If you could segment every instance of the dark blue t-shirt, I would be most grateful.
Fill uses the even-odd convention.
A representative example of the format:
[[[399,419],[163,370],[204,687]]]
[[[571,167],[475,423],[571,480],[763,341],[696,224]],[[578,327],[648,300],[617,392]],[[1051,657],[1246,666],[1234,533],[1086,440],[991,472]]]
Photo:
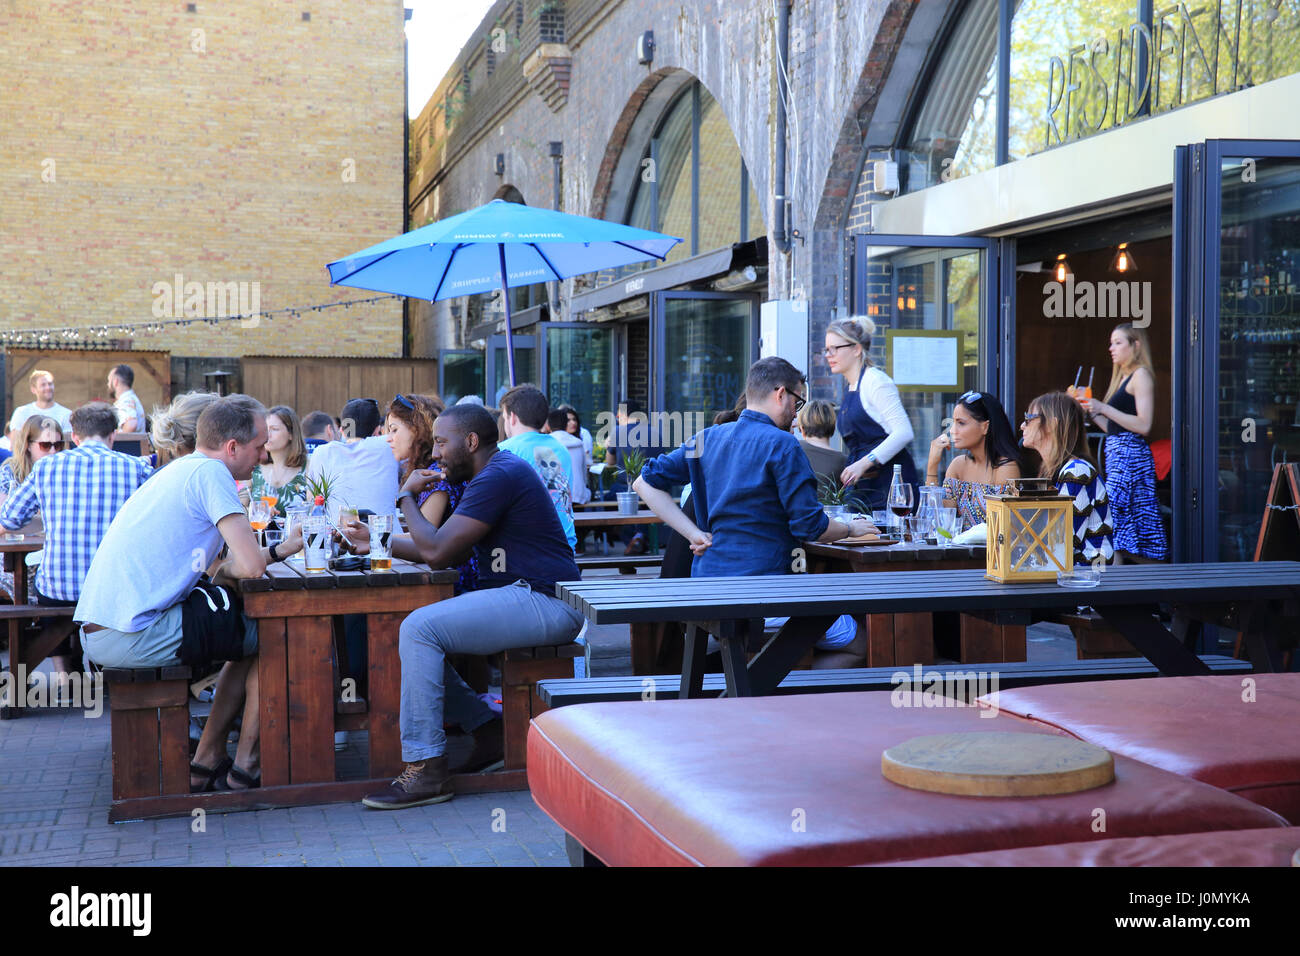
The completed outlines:
[[[479,474],[468,483],[455,513],[489,524],[491,528],[475,547],[479,569],[479,589],[499,587],[524,579],[536,590],[554,597],[556,581],[580,580],[581,575],[548,491],[533,467],[511,452],[498,451]]]

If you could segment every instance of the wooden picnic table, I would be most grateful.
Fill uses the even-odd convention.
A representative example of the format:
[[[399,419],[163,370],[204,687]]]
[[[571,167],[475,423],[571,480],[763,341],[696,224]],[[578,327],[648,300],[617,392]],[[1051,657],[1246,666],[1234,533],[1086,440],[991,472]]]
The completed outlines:
[[[29,594],[28,585],[29,579],[28,570],[25,559],[28,554],[41,550],[45,545],[45,538],[43,532],[36,533],[23,533],[21,540],[7,540],[0,537],[0,551],[4,558],[4,570],[14,575],[14,604],[27,604]],[[18,534],[18,532],[5,532],[6,535]]]
[[[663,519],[653,512],[647,509],[641,509],[634,515],[612,514],[599,512],[576,514],[572,517],[577,530],[647,524],[663,524]]]
[[[257,805],[292,805],[358,797],[398,774],[402,767],[399,726],[400,692],[399,627],[405,616],[416,609],[452,597],[457,570],[437,570],[394,558],[391,571],[329,571],[308,575],[300,562],[290,560],[270,565],[262,577],[240,582],[245,614],[258,620],[261,730],[262,795]],[[365,699],[356,687],[342,693],[335,677],[335,659],[342,666],[346,660],[339,615],[364,613],[367,617],[368,666]],[[336,783],[334,732],[363,728],[369,731],[369,781]]]
[[[815,573],[906,571],[929,571],[943,569],[985,569],[987,549],[982,545],[938,545],[915,543],[902,546],[861,544],[822,543],[811,541],[803,543],[809,571]],[[935,663],[935,654],[933,613],[867,614],[864,622],[868,632],[867,663],[868,667]],[[1024,623],[999,622],[975,615],[961,614],[958,659],[963,662],[1025,661],[1027,656],[1026,627]]]
[[[1300,617],[1300,562],[1285,562],[1133,565],[1107,569],[1097,587],[1080,591],[1050,583],[1000,584],[985,578],[981,569],[926,571],[645,580],[561,582],[557,594],[596,625],[656,621],[685,621],[687,634],[680,697],[701,697],[707,632],[717,635],[722,643],[728,697],[769,695],[838,615],[953,610],[1027,621],[1031,609],[1071,609],[1084,602],[1091,605],[1165,675],[1190,675],[1210,672],[1194,651],[1202,622],[1244,631],[1255,670],[1275,670],[1280,662],[1279,639],[1287,626],[1283,619]],[[791,618],[746,666],[744,651],[745,637],[771,615]],[[1166,629],[1155,614],[1162,604],[1173,606],[1173,630]]]

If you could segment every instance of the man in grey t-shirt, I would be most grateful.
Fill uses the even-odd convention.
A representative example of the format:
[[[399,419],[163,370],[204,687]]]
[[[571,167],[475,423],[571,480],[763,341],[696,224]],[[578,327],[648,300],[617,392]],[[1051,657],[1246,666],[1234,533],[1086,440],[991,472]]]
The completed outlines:
[[[268,440],[264,407],[246,395],[232,395],[210,403],[197,422],[196,451],[163,467],[125,502],[108,528],[88,570],[73,619],[82,623],[83,646],[88,657],[104,667],[148,668],[181,664],[183,605],[205,570],[211,568],[225,545],[231,555],[212,575],[218,584],[262,575],[267,565],[300,549],[302,536],[296,531],[282,546],[260,549],[238,497],[235,481],[249,478]],[[216,686],[212,710],[191,769],[191,787],[201,791],[215,789],[223,780],[229,789],[260,785],[255,623],[247,621],[241,659],[226,663]],[[225,742],[236,715],[242,709],[244,720],[235,763],[225,756]]]

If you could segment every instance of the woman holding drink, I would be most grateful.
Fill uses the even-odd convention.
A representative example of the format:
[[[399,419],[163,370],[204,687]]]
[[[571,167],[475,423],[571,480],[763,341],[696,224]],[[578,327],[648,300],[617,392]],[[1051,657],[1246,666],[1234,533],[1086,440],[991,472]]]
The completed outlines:
[[[844,377],[845,388],[837,423],[849,462],[840,475],[841,484],[855,486],[856,495],[873,510],[884,509],[895,465],[901,465],[903,482],[914,486],[917,480],[915,465],[906,448],[915,435],[893,381],[880,369],[873,366],[867,355],[876,326],[870,318],[855,317],[831,322],[826,333],[824,353],[831,372]]]
[[[1114,530],[1113,543],[1117,552],[1142,559],[1165,560],[1168,556],[1168,546],[1156,496],[1154,464],[1147,439],[1153,425],[1155,382],[1146,332],[1123,322],[1112,331],[1109,348],[1113,366],[1111,381],[1104,402],[1087,397],[1078,399],[1082,409],[1106,434],[1104,445],[1105,480],[1109,491]]]
[[[398,394],[392,401],[387,414],[384,436],[399,466],[399,479],[403,486],[414,470],[431,468],[434,422],[443,409],[441,401],[426,396]],[[433,525],[440,527],[458,505],[468,482],[453,483],[441,478],[417,496],[417,503],[423,516]],[[478,561],[472,554],[467,562],[459,566],[460,576],[455,586],[455,594],[477,589]]]

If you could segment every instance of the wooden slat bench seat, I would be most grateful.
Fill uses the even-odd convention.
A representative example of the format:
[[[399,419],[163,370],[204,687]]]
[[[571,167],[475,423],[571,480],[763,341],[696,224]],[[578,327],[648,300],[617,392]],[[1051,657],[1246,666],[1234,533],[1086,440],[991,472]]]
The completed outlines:
[[[585,647],[577,642],[564,645],[519,648],[506,650],[502,656],[502,703],[505,738],[505,772],[525,769],[528,730],[531,719],[546,710],[547,706],[538,693],[538,682],[573,677],[575,659],[584,655]]]
[[[998,673],[1000,690],[1027,686],[1087,681],[1150,678],[1158,675],[1158,669],[1143,658],[1118,658],[1081,661],[1043,662],[1009,662],[990,665],[930,665],[923,667],[922,675],[941,674],[947,684],[950,675],[967,675],[980,670]],[[536,692],[547,709],[574,704],[647,699],[676,699],[679,695],[680,675],[649,676],[542,680]],[[905,667],[883,667],[793,671],[782,680],[775,691],[777,695],[883,690],[890,690],[898,685],[894,675],[914,672]],[[1250,663],[1218,654],[1200,657],[1213,674],[1251,673]],[[704,696],[716,696],[725,689],[724,674],[714,673],[704,676]]]
[[[110,717],[113,807],[128,799],[189,793],[189,685],[192,675],[190,667],[178,666],[155,669],[104,669],[103,674],[107,687]]]
[[[66,638],[76,629],[71,619],[75,607],[49,607],[37,605],[0,605],[0,620],[7,622],[8,671],[14,675],[29,674]],[[0,707],[0,720],[21,716],[22,707],[16,705],[11,707]]]
[[[662,567],[663,557],[661,553],[656,555],[601,555],[581,556],[576,558],[576,563],[580,570],[608,569],[612,568],[627,569],[627,573],[634,573],[639,568],[658,568]]]

